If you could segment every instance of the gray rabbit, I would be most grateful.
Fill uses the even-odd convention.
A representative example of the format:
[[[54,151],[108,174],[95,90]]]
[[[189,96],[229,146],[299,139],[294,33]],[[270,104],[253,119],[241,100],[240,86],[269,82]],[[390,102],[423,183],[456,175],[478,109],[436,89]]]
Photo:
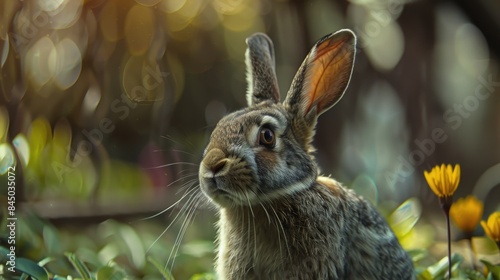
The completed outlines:
[[[225,116],[217,125],[212,133],[199,170],[200,185],[203,192],[218,209],[220,217],[218,224],[218,255],[216,261],[216,271],[218,279],[415,279],[413,265],[409,256],[402,248],[387,223],[371,204],[333,179],[320,176],[313,154],[314,149],[311,144],[318,116],[329,109],[341,99],[350,80],[355,56],[356,36],[349,30],[342,30],[324,37],[317,42],[303,62],[294,79],[285,100],[281,104],[275,69],[273,43],[265,34],[255,34],[247,39],[248,48],[246,54],[248,89],[247,95],[248,107]]]

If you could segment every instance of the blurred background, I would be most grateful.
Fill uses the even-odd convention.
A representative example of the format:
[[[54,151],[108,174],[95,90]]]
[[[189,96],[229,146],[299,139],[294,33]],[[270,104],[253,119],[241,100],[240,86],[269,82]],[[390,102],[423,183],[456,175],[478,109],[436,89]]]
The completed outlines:
[[[161,267],[168,265],[179,280],[211,269],[216,210],[189,196],[196,193],[197,166],[211,130],[224,114],[244,107],[246,90],[244,60],[245,38],[255,32],[265,32],[274,40],[277,74],[283,98],[297,69],[314,42],[325,35],[343,28],[351,28],[358,35],[358,52],[350,86],[341,102],[320,118],[315,141],[322,170],[368,198],[388,214],[409,198],[419,233],[407,242],[406,247],[425,247],[438,257],[444,256],[445,228],[437,199],[425,183],[423,172],[440,163],[461,164],[461,181],[455,197],[475,194],[484,204],[484,218],[500,207],[500,76],[498,60],[500,49],[500,2],[487,0],[469,1],[391,0],[89,0],[0,0],[0,187],[2,204],[6,203],[7,169],[16,164],[16,195],[17,215],[26,219],[24,226],[18,226],[18,233],[35,243],[21,247],[23,254],[35,260],[72,250],[88,263],[125,262],[132,275],[156,279],[145,257],[152,254]],[[60,274],[71,274],[68,264],[55,262],[47,265],[60,266]],[[171,209],[155,217],[147,218],[173,205]],[[457,229],[453,237],[456,241],[462,237]],[[110,243],[116,235],[120,236],[118,244]],[[474,233],[484,235],[479,226]],[[178,255],[173,266],[171,255]]]

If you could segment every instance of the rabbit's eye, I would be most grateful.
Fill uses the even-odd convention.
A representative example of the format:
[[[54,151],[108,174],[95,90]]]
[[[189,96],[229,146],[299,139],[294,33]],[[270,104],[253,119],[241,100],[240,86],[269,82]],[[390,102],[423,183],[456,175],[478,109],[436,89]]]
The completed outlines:
[[[274,148],[276,141],[274,132],[270,128],[264,127],[260,129],[259,136],[259,144],[268,148]]]

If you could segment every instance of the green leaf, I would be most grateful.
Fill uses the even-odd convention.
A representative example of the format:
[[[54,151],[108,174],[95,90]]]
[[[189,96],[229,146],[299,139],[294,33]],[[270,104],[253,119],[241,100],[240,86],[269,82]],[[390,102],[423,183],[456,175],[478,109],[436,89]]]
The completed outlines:
[[[495,241],[486,236],[474,236],[476,237],[472,237],[472,247],[474,248],[474,252],[478,254],[487,256],[488,255],[495,255],[498,253],[498,249],[496,245]]]
[[[51,257],[47,257],[38,262],[39,265],[43,267],[48,263],[53,261],[56,259]]]
[[[56,275],[53,277],[53,280],[68,280],[73,278],[67,277],[68,278],[60,276]]]
[[[388,220],[391,227],[398,238],[402,237],[409,233],[414,227],[418,220],[420,219],[422,210],[420,202],[415,198],[410,198],[401,204],[390,216]]]
[[[91,275],[87,267],[72,253],[65,253],[66,256],[70,262],[84,280],[89,280],[91,279]]]
[[[208,254],[212,254],[214,250],[214,245],[212,241],[198,240],[196,241],[192,241],[182,246],[182,253],[198,258],[203,257],[203,256]]]
[[[500,280],[500,265],[494,265],[489,262],[485,260],[480,260],[488,269],[489,270],[489,274],[496,280]],[[489,280],[489,277],[488,278]]]
[[[468,269],[464,269],[459,272],[459,279],[482,280],[484,280],[486,279],[482,273],[478,271],[473,269],[467,268]]]
[[[212,273],[205,273],[201,274],[196,274],[191,277],[190,280],[216,280],[216,278],[214,274]]]
[[[110,267],[106,266],[98,270],[96,274],[96,279],[99,280],[106,279],[104,280],[112,279],[114,273],[114,269]]]
[[[128,225],[122,224],[119,228],[119,233],[122,238],[128,249],[129,257],[134,265],[138,268],[142,268],[145,264],[145,257],[146,253],[144,248],[140,237],[132,227]]]
[[[423,249],[411,249],[413,250],[408,250],[407,252],[411,258],[414,263],[419,261],[425,258],[428,254],[427,250]]]
[[[16,270],[20,271],[38,280],[49,280],[47,271],[36,263],[28,259],[24,258],[17,258],[16,260],[16,264],[15,266]]]
[[[426,280],[439,279],[444,279],[445,276],[448,270],[448,257],[445,257],[439,261],[435,264],[431,266],[430,266],[424,271],[418,275],[418,279]],[[457,254],[453,254],[451,258],[452,272],[456,270],[458,267],[463,261],[463,257]]]
[[[2,257],[2,259],[0,259],[3,263],[4,261],[3,257],[4,258],[6,258],[7,255],[8,253],[9,255],[9,249],[6,248],[2,246],[0,246],[0,254]],[[5,259],[5,260],[6,261],[7,259]]]
[[[418,280],[432,280],[433,278],[432,274],[427,270],[424,270],[424,271],[418,274],[417,277]]]
[[[174,280],[174,278],[168,268],[164,266],[159,264],[160,263],[153,258],[154,257],[148,256],[147,259],[150,263],[154,265],[155,267],[161,274],[165,280]]]
[[[121,280],[126,278],[126,276],[123,272],[116,270],[114,267],[106,266],[99,269],[96,274],[96,280]]]
[[[44,243],[49,255],[53,255],[61,253],[63,251],[61,247],[60,237],[57,231],[57,229],[50,225],[45,225],[43,228],[43,232],[42,234]]]

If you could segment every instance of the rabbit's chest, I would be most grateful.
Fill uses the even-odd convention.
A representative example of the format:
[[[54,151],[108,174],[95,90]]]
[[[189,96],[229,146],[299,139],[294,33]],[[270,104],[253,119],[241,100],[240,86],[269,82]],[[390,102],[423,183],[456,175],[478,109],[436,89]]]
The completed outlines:
[[[337,279],[343,275],[344,266],[342,254],[343,248],[339,248],[341,240],[337,240],[335,236],[325,231],[324,224],[313,217],[300,216],[304,214],[292,211],[283,216],[283,208],[280,213],[270,210],[269,216],[265,214],[261,217],[256,217],[258,213],[254,209],[254,216],[245,222],[243,218],[237,219],[242,223],[238,224],[228,220],[221,222],[219,241],[219,252],[218,265],[219,275],[225,275],[224,279],[309,279],[314,276],[318,279]]]

